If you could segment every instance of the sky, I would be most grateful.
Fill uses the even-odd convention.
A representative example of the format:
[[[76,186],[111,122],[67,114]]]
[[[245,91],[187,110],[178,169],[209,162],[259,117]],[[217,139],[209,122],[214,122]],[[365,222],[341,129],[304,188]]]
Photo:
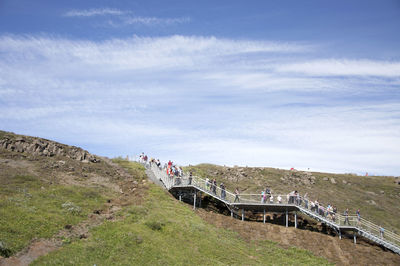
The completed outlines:
[[[162,1],[108,1],[60,1],[0,0],[0,130],[41,137],[84,148],[92,153],[109,157],[135,155],[144,152],[163,161],[170,160],[182,165],[203,163],[284,168],[341,173],[400,175],[400,0],[360,1]]]

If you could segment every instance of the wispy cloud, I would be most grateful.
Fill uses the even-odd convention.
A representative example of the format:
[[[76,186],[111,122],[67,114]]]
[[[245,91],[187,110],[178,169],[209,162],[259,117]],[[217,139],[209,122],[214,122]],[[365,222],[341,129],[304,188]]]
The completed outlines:
[[[290,64],[285,64],[277,67],[277,71],[301,73],[307,75],[322,76],[372,76],[395,77],[400,77],[400,62],[381,61],[363,60],[329,59],[331,60],[316,60],[304,62],[298,62]]]
[[[120,9],[108,8],[93,8],[95,9],[79,10],[71,10],[65,13],[64,16],[69,17],[84,17],[103,16],[108,15],[117,16],[127,14],[130,12],[119,10]]]
[[[128,10],[123,10],[112,8],[93,8],[95,9],[79,10],[71,10],[63,14],[64,17],[79,17],[83,18],[100,17],[106,17],[106,25],[117,27],[132,25],[159,26],[171,26],[171,25],[187,23],[191,21],[190,17],[167,18],[162,17],[146,16],[141,16],[133,15],[133,12]]]
[[[141,24],[149,26],[156,25],[169,25],[187,23],[191,21],[192,20],[188,17],[174,18],[167,18],[149,17],[133,16],[129,16],[131,17],[126,17],[122,19],[122,24],[129,25],[137,24]]]
[[[398,91],[399,79],[397,69],[399,62],[339,59],[316,59],[309,44],[266,41],[238,40],[199,36],[136,37],[101,41],[74,40],[41,36],[9,36],[0,36],[0,123],[3,129],[60,140],[81,145],[96,153],[112,156],[147,151],[162,159],[176,158],[179,163],[211,162],[231,165],[235,164],[319,169],[340,172],[363,172],[396,174],[400,172],[396,158],[400,158],[400,109]]]

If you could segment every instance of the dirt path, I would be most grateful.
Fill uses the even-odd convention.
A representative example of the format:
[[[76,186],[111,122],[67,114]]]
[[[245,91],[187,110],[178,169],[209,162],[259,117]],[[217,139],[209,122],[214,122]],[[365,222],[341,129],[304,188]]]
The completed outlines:
[[[116,200],[116,204],[109,202],[105,211],[96,210],[91,214],[90,214],[88,219],[76,225],[66,225],[65,228],[60,231],[50,239],[40,239],[32,241],[30,245],[23,250],[19,252],[13,257],[0,259],[0,266],[11,265],[21,266],[28,265],[39,257],[47,254],[59,248],[63,245],[63,240],[74,239],[84,239],[88,237],[90,228],[100,225],[105,220],[113,220],[115,212],[121,209],[121,207]]]
[[[280,243],[278,244],[286,248],[294,246],[311,251],[314,255],[324,257],[334,263],[341,265],[400,265],[400,256],[389,251],[384,251],[381,247],[371,244],[359,239],[356,245],[354,245],[352,239],[342,239],[317,232],[313,232],[306,230],[302,230],[291,227],[287,228],[283,226],[271,224],[265,224],[258,222],[245,222],[220,214],[201,209],[197,211],[204,220],[219,227],[238,232],[240,236],[247,240],[269,240]]]
[[[134,178],[125,172],[122,168],[115,164],[112,166],[118,169],[117,170],[125,179],[118,182],[118,185],[107,179],[101,180],[102,185],[118,192],[119,196],[111,200],[109,200],[101,210],[94,210],[88,217],[88,219],[76,225],[67,225],[54,236],[49,239],[38,239],[34,240],[23,250],[11,257],[7,258],[0,258],[0,266],[12,265],[19,266],[23,266],[28,265],[39,257],[47,254],[60,248],[65,240],[78,239],[87,239],[90,235],[89,230],[94,227],[99,226],[104,220],[116,220],[115,213],[122,209],[122,207],[133,203],[140,203],[146,189],[146,181],[139,184]],[[63,182],[65,183],[84,186],[90,186],[94,184],[93,179],[89,178],[76,184],[73,178],[66,178]]]

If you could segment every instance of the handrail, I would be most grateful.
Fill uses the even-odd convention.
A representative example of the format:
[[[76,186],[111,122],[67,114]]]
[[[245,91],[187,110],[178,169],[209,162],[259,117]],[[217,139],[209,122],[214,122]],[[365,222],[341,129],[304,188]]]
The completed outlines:
[[[283,195],[281,203],[276,202],[272,204],[283,204],[297,206],[299,210],[305,212],[308,216],[310,212],[316,217],[324,221],[337,228],[346,227],[346,228],[350,227],[361,232],[370,234],[371,238],[375,238],[390,245],[393,245],[400,254],[400,236],[395,233],[385,229],[382,235],[381,227],[361,217],[359,218],[353,215],[344,215],[337,213],[328,212],[326,209],[315,208],[311,209],[308,199],[298,196],[290,198],[287,194],[282,194],[274,193],[274,195]],[[268,199],[265,203],[261,199],[261,194],[239,194],[237,195],[225,189],[221,189],[218,185],[216,186],[211,183],[211,179],[208,183],[205,179],[196,176],[192,176],[191,184],[187,175],[180,177],[169,177],[165,171],[154,164],[150,164],[150,167],[155,176],[162,181],[167,189],[169,190],[173,187],[188,186],[192,186],[209,194],[230,205],[237,203],[235,202],[253,204],[263,204],[267,205],[271,204]]]

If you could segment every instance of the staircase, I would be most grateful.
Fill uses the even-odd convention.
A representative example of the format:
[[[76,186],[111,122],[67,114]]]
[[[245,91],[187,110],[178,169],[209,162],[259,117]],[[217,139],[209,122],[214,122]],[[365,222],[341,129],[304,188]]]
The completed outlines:
[[[240,201],[235,203],[236,195],[229,191],[224,191],[225,197],[221,197],[221,190],[218,186],[213,189],[212,185],[205,180],[193,175],[191,183],[186,175],[182,178],[170,177],[166,174],[166,171],[159,168],[154,164],[149,166],[147,171],[151,171],[158,180],[162,182],[163,186],[169,191],[173,189],[181,189],[188,188],[200,191],[222,202],[226,205],[233,215],[233,210],[243,206],[250,207],[254,209],[264,210],[264,222],[265,220],[265,209],[269,207],[274,207],[277,209],[286,210],[286,220],[288,209],[297,211],[332,228],[339,233],[341,238],[341,232],[345,232],[349,231],[353,232],[354,238],[354,242],[356,242],[356,235],[363,237],[400,255],[400,236],[392,232],[385,230],[384,236],[380,236],[380,227],[362,217],[359,221],[356,216],[347,216],[349,224],[345,226],[345,216],[336,213],[334,220],[313,211],[306,207],[302,199],[300,204],[288,203],[285,199],[280,203],[260,203],[260,195],[256,194],[244,194],[238,195]],[[242,207],[242,219],[244,219],[244,207]]]

